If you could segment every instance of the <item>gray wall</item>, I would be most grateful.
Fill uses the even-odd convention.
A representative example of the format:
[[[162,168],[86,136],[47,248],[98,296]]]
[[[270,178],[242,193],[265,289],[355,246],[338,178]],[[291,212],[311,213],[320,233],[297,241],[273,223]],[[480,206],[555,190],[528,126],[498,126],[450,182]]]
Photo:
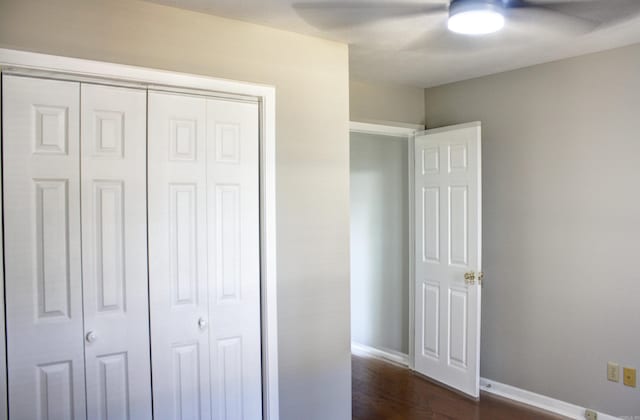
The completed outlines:
[[[0,47],[19,49],[158,68],[275,85],[277,90],[277,236],[281,419],[286,420],[351,419],[349,280],[349,149],[348,49],[345,45],[250,24],[133,0],[0,0]]]
[[[372,83],[351,78],[349,85],[350,99],[350,117],[352,121],[369,122],[387,122],[417,124],[424,124],[425,114],[424,89],[415,87],[392,84]]]
[[[637,266],[640,247],[640,45],[628,47],[453,84],[426,90],[426,115],[429,128],[477,120],[483,123],[483,242],[486,282],[483,290],[481,372],[484,377],[615,415],[640,415],[640,391],[606,380],[606,362],[610,360],[640,369],[640,271]]]
[[[358,133],[352,133],[350,145],[351,199],[351,319],[352,341],[374,347],[408,354],[409,279],[408,230],[407,139]]]

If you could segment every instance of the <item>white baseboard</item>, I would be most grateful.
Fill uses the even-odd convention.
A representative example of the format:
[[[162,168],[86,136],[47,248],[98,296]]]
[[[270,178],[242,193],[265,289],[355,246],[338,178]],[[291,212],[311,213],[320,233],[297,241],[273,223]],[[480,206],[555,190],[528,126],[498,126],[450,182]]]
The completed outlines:
[[[482,391],[538,408],[546,411],[564,416],[573,419],[584,420],[586,408],[535,393],[491,380],[484,378],[480,378],[480,389]],[[598,420],[616,420],[620,418],[603,413],[598,412]]]
[[[403,353],[387,349],[381,349],[354,342],[351,342],[351,350],[353,354],[363,356],[369,356],[385,360],[390,361],[397,364],[408,367],[408,355]]]

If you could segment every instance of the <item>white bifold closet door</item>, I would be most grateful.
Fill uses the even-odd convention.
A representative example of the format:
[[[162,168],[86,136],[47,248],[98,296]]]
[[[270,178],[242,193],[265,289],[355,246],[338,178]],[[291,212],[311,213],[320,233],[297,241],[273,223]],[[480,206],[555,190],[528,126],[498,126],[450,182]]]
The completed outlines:
[[[146,138],[146,96],[144,91],[14,76],[3,76],[3,107],[4,197],[6,270],[9,415],[16,419],[142,419],[151,417],[146,244],[145,154]]]
[[[3,76],[3,137],[6,309],[9,412],[12,419],[80,419],[86,417],[80,226],[79,126],[80,84],[76,83],[9,76]]]
[[[151,397],[147,254],[146,175],[146,90],[82,84],[81,91],[81,151],[82,245],[87,410],[89,419],[151,419]]]
[[[154,409],[155,419],[260,419],[262,414],[261,381],[259,233],[259,133],[258,104],[228,101],[162,92],[149,92],[149,236],[151,327]]]

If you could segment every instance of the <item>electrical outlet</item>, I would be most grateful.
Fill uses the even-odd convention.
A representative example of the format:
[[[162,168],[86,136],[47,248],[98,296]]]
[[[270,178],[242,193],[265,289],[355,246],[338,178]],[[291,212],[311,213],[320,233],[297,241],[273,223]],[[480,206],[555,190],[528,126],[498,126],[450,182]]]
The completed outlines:
[[[610,381],[615,382],[619,382],[619,372],[620,374],[619,366],[617,363],[613,362],[608,362],[607,365],[607,379]]]
[[[597,420],[598,416],[598,414],[596,411],[588,409],[586,409],[585,414],[585,419],[588,420]]]
[[[636,370],[637,369],[633,368],[624,367],[623,370],[623,379],[624,385],[631,387],[636,387]]]

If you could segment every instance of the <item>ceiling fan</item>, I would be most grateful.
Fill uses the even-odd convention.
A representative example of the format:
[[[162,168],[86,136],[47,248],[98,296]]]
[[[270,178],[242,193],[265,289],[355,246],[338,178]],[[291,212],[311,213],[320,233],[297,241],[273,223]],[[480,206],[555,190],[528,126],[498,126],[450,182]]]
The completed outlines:
[[[449,0],[438,0],[373,2],[349,0],[351,1],[323,1],[295,3],[293,6],[303,19],[322,30],[327,30],[351,27],[387,19],[417,16],[435,16],[447,18],[447,26],[450,31],[463,34],[478,35],[487,34],[501,30],[506,22],[521,23],[535,22],[556,26],[561,25],[563,29],[570,31],[588,32],[616,24],[636,16],[640,13],[640,0]]]
[[[495,32],[503,28],[505,22],[504,13],[505,3],[501,0],[451,0],[449,7],[448,29],[453,32],[465,34],[476,35],[485,34]]]

